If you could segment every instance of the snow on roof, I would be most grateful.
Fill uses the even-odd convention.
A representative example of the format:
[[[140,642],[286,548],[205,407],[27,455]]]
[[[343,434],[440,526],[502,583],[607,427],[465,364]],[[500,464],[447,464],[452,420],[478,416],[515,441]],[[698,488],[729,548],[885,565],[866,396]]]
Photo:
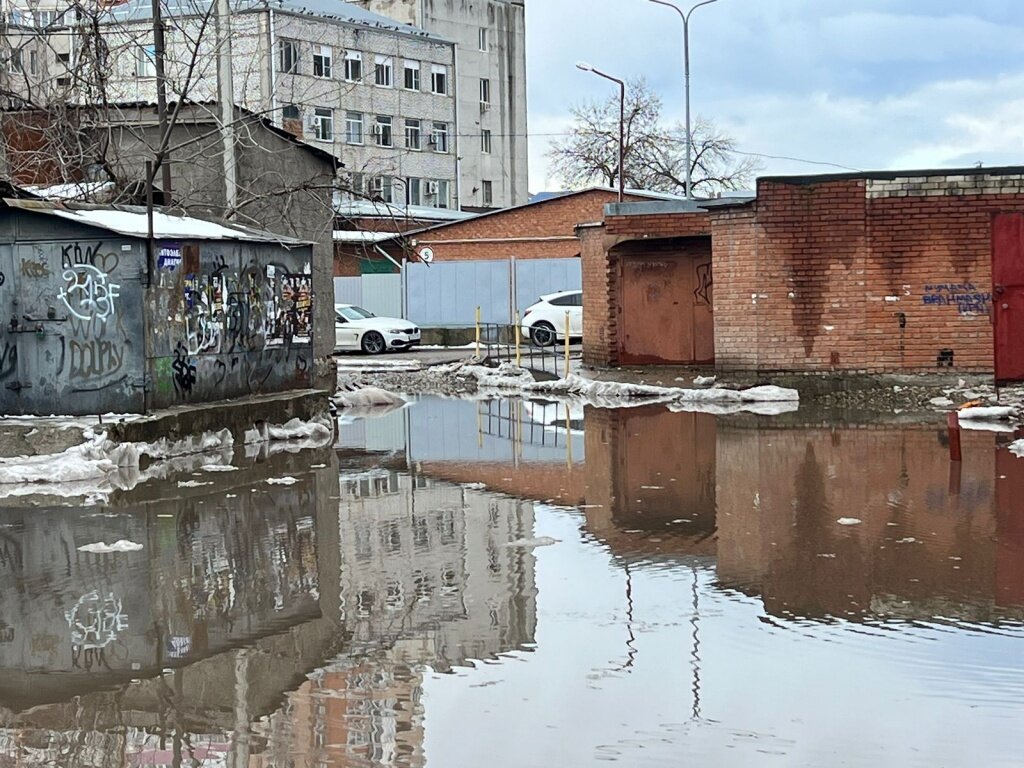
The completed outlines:
[[[370,200],[343,201],[335,205],[336,215],[348,218],[369,217],[379,217],[399,219],[406,219],[447,221],[456,221],[470,218],[479,214],[451,209],[445,209],[428,206],[401,206]]]
[[[343,0],[229,0],[230,11],[234,13],[270,8],[333,19],[374,29],[401,33],[446,42],[444,38],[415,26],[399,22]],[[151,0],[130,0],[109,8],[109,14],[113,19],[121,21],[138,21],[150,19],[152,12]],[[202,16],[210,11],[212,0],[165,0],[164,17]]]
[[[109,181],[103,182],[75,182],[45,186],[24,186],[27,191],[46,199],[73,200],[84,200],[92,196],[106,192],[113,188],[113,183]]]
[[[311,244],[300,240],[234,224],[224,224],[186,216],[174,215],[153,211],[153,232],[155,238],[164,239],[230,240],[237,241],[279,243],[290,247]],[[148,237],[148,216],[143,208],[67,208],[31,201],[3,200],[8,207],[54,216],[84,225],[102,228],[124,236],[142,238]]]
[[[358,243],[372,244],[396,237],[396,233],[390,232],[360,231],[347,231],[337,230],[333,232],[333,238],[335,242]]]

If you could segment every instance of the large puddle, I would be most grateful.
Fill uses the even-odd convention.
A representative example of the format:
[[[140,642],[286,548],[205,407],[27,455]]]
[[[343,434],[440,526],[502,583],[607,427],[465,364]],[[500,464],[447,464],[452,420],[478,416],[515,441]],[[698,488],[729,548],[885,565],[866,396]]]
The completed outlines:
[[[660,406],[615,410],[536,402],[425,399],[380,417],[343,419],[336,448],[236,458],[236,472],[192,470],[116,494],[103,506],[76,508],[27,502],[0,508],[0,766],[550,766],[588,766],[609,760],[632,766],[1017,766],[1024,760],[1024,461],[1009,453],[1003,434],[964,432],[962,465],[950,465],[944,427],[843,423],[803,412],[776,417],[674,413]],[[120,539],[142,547],[104,554],[78,548]]]

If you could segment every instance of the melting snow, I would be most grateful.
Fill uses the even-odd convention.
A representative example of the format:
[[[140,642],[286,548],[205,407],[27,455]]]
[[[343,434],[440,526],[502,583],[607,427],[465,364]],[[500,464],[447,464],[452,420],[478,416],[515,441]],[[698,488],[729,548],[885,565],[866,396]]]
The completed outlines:
[[[847,526],[860,524],[862,522],[859,518],[845,517],[841,517],[836,522],[841,525]]]
[[[104,541],[84,545],[77,548],[78,551],[88,553],[103,554],[140,551],[144,545],[123,539],[108,545]]]

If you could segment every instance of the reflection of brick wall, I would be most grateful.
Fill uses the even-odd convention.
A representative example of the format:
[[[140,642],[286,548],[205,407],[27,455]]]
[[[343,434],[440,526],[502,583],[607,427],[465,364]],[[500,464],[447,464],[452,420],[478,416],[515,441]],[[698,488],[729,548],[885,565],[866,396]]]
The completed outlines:
[[[868,613],[897,598],[892,610],[927,614],[928,606],[963,601],[982,611],[989,605],[1014,605],[1024,591],[1001,571],[998,548],[1010,546],[1024,552],[1024,540],[1007,541],[1020,534],[997,508],[993,488],[995,448],[991,433],[964,432],[959,494],[950,494],[950,465],[942,427],[914,429],[897,428],[769,430],[719,429],[717,475],[718,578],[723,584],[761,595],[770,613],[818,616]],[[835,521],[844,516],[863,520],[860,525],[840,526]]]
[[[987,315],[991,290],[990,217],[994,211],[1024,211],[1020,176],[957,176],[908,178],[760,179],[755,208],[714,210],[716,357],[722,369],[887,371],[932,370],[952,352],[954,369],[983,371],[993,369],[992,329]],[[756,216],[756,227],[751,231],[751,215]]]

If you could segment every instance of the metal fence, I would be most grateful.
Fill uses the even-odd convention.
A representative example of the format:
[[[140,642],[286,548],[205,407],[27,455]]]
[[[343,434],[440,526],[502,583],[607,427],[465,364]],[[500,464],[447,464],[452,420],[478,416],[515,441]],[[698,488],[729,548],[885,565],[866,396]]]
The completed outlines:
[[[477,354],[484,359],[495,362],[512,362],[537,374],[546,375],[552,378],[563,378],[570,372],[572,360],[578,359],[578,354],[573,351],[568,338],[549,346],[541,346],[535,343],[529,335],[522,334],[518,326],[513,324],[478,322],[476,334],[477,342]]]

